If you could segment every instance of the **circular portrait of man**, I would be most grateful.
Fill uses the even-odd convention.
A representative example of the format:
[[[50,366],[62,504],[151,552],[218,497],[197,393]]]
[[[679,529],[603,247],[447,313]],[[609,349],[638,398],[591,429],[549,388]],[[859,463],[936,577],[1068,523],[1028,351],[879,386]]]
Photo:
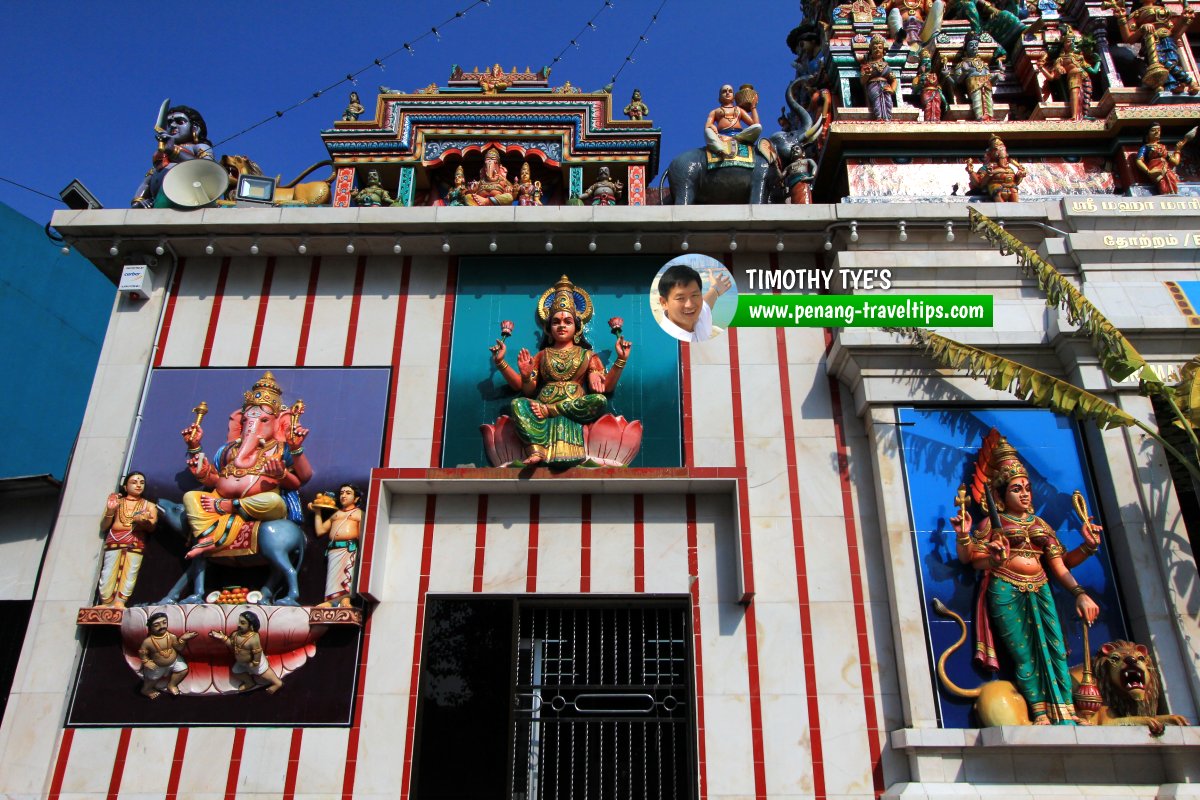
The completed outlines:
[[[700,254],[687,254],[672,259],[661,268],[651,283],[649,300],[655,319],[665,332],[678,340],[688,342],[703,342],[723,333],[734,315],[737,305],[737,288],[729,270],[715,258]]]

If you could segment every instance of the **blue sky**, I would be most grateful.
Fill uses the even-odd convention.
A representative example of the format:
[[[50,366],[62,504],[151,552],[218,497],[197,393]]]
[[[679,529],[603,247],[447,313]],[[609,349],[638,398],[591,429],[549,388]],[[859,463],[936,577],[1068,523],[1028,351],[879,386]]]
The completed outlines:
[[[370,63],[472,5],[474,0],[318,2],[312,1],[179,4],[68,2],[36,4],[2,0],[5,24],[0,31],[0,70],[5,121],[0,127],[0,176],[56,196],[73,178],[78,178],[108,207],[127,207],[154,150],[153,125],[162,99],[195,107],[204,115],[215,144]],[[504,68],[547,65],[568,46],[551,75],[551,86],[568,81],[589,91],[604,86],[621,65],[663,0],[575,0],[492,0],[414,44],[415,56],[402,52],[360,76],[357,86],[344,85],[217,148],[217,153],[249,154],[268,173],[289,180],[327,155],[317,133],[340,117],[350,90],[356,88],[370,111],[380,84],[408,91],[447,80],[452,63],[468,68],[500,62]],[[626,105],[633,87],[641,88],[655,125],[663,129],[662,166],[677,152],[702,144],[702,126],[722,83],[752,83],[759,91],[765,132],[772,132],[793,67],[784,39],[800,18],[800,0],[762,0],[753,4],[711,0],[668,0],[613,89],[617,110]],[[0,200],[43,224],[61,204],[0,182]],[[594,16],[596,28],[579,33]]]

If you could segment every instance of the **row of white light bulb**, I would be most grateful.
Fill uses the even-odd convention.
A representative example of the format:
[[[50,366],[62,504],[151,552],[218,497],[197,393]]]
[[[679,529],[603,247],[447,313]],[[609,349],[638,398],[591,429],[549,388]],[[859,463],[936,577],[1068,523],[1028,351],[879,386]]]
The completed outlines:
[[[898,240],[905,243],[908,239],[907,221],[901,220],[896,223],[898,230]],[[848,239],[852,242],[859,242],[858,221],[850,221]],[[946,242],[956,241],[952,222],[948,220],[944,224]],[[166,253],[167,239],[161,239],[155,247],[155,254],[161,256]],[[728,251],[736,251],[738,247],[737,234],[731,232],[728,244]],[[296,249],[300,255],[306,254],[308,250],[308,237],[303,237]],[[120,251],[120,239],[114,239],[109,251],[110,256],[117,257]],[[545,239],[544,249],[549,253],[554,250],[553,235],[548,233]],[[210,238],[205,247],[205,254],[215,255],[216,247],[215,239]],[[587,247],[590,253],[597,251],[597,235],[592,233]],[[401,237],[396,236],[393,246],[393,253],[398,255],[403,252]],[[636,233],[632,248],[637,253],[642,250],[641,233]],[[442,253],[448,253],[452,250],[449,237],[443,236],[441,247]],[[496,252],[499,248],[496,234],[492,234],[488,247],[490,252]],[[258,255],[260,251],[260,241],[256,238],[249,248],[250,255]],[[823,244],[824,250],[829,251],[833,248],[832,233],[827,233]],[[783,234],[779,232],[775,246],[776,251],[781,252],[785,249]],[[689,234],[685,232],[680,243],[680,250],[689,251]],[[352,254],[356,251],[354,242],[350,239],[345,246],[345,253]],[[64,246],[63,251],[67,252],[69,248]]]

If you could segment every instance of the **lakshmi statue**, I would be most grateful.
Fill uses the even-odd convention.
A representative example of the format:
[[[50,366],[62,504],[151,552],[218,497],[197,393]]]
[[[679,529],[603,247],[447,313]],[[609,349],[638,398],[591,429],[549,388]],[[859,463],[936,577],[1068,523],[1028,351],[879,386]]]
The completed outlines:
[[[583,426],[600,418],[607,409],[607,398],[615,389],[633,345],[618,333],[615,349],[618,357],[608,372],[585,338],[583,328],[595,313],[590,295],[563,275],[554,286],[544,292],[538,300],[537,314],[544,331],[541,350],[534,357],[525,347],[519,351],[516,370],[505,361],[506,345],[503,336],[490,349],[493,361],[510,387],[521,395],[511,402],[511,411],[525,454],[524,465],[529,466],[543,464],[556,467],[576,466],[586,458]]]
[[[466,204],[472,206],[497,205],[511,205],[514,198],[514,189],[507,177],[507,173],[500,161],[500,151],[493,146],[485,154],[484,164],[480,172],[479,180],[470,182],[463,196]]]
[[[1023,165],[1008,156],[1006,145],[996,134],[990,138],[984,162],[981,166],[976,167],[974,160],[969,158],[966,163],[971,190],[984,190],[993,202],[1019,202],[1018,184],[1026,177],[1027,171]]]
[[[1165,8],[1161,0],[1133,0],[1139,5],[1130,13],[1126,12],[1124,0],[1111,0],[1107,5],[1111,6],[1120,31],[1127,42],[1141,44],[1141,55],[1147,65],[1142,80],[1143,86],[1154,91],[1163,90],[1178,94],[1185,92],[1196,94],[1200,89],[1196,76],[1189,72],[1180,54],[1177,39],[1184,35],[1195,14],[1188,2],[1184,2],[1180,13],[1174,13]]]
[[[460,165],[456,167],[453,184],[449,190],[446,197],[446,204],[450,206],[466,206],[465,194],[467,186],[464,173],[463,167]]]
[[[897,82],[886,59],[887,42],[881,35],[875,34],[870,41],[868,53],[860,65],[860,76],[872,120],[891,121],[894,104],[894,94]]]
[[[1069,571],[1097,551],[1101,528],[1085,519],[1082,527],[1084,543],[1067,553],[1051,526],[1034,514],[1028,471],[1009,442],[993,429],[984,439],[975,464],[976,499],[989,515],[972,532],[972,520],[966,509],[965,486],[960,491],[961,512],[950,520],[958,532],[957,554],[960,561],[983,573],[976,609],[976,663],[993,671],[998,670],[994,638],[1000,639],[1015,665],[1014,683],[1029,706],[1031,721],[1036,725],[1079,723],[1072,701],[1072,687],[1066,646],[1049,583],[1050,577],[1073,595],[1076,614],[1089,625],[1098,617],[1099,608]]]
[[[1083,53],[1083,37],[1070,26],[1065,26],[1062,43],[1062,50],[1053,64],[1048,68],[1038,62],[1038,68],[1047,80],[1064,79],[1066,86],[1066,98],[1073,122],[1087,119],[1087,112],[1092,94],[1092,77],[1099,74],[1100,63],[1090,64]]]

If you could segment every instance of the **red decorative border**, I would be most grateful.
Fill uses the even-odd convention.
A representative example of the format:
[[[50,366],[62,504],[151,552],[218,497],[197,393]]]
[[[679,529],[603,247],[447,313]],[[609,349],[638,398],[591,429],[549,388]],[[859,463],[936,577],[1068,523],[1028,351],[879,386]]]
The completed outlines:
[[[350,207],[351,203],[351,197],[355,176],[355,170],[351,167],[342,167],[337,170],[334,192],[333,207]]]
[[[641,165],[630,165],[628,168],[628,179],[629,183],[628,196],[628,205],[633,206],[646,206],[645,166]]]

